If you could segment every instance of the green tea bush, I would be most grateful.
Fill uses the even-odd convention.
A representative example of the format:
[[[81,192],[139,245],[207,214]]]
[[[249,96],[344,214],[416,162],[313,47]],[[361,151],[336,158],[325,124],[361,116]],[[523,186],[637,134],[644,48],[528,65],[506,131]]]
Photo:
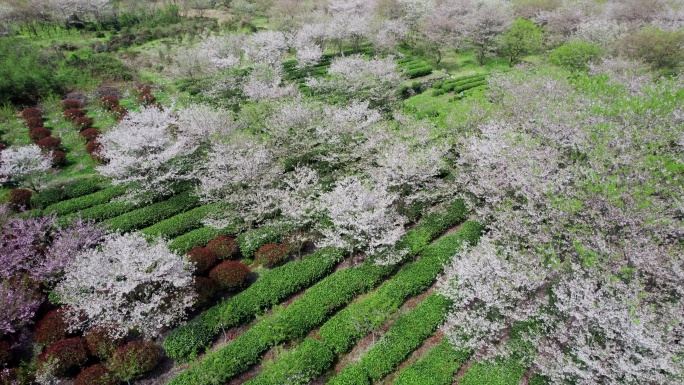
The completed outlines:
[[[589,70],[589,62],[596,60],[601,57],[601,50],[599,46],[595,44],[589,43],[579,40],[574,40],[557,48],[550,53],[549,57],[552,64],[562,67],[571,71],[586,72]]]
[[[220,203],[199,206],[198,207],[188,211],[160,221],[140,231],[144,234],[154,238],[161,236],[165,238],[174,238],[203,226],[202,222],[210,213],[220,213],[226,210],[226,206]]]
[[[182,254],[199,245],[206,245],[211,240],[221,235],[233,234],[237,231],[237,227],[228,226],[227,228],[219,229],[208,226],[197,228],[175,238],[173,240],[169,245],[170,249]]]
[[[279,385],[287,383],[292,385],[299,384],[306,384],[320,376],[324,371],[331,367],[335,356],[333,352],[321,341],[311,338],[307,338],[298,346],[296,350],[286,353],[278,358],[274,364],[264,363],[265,369],[260,373],[258,377],[245,383],[247,385]]]
[[[434,332],[445,319],[451,302],[447,298],[437,294],[433,294],[429,296],[414,309],[397,319],[384,337],[369,350],[361,359],[359,365],[360,369],[364,370],[371,379],[378,381],[394,371],[398,366]]]
[[[145,227],[153,224],[177,214],[184,212],[197,206],[199,203],[199,199],[189,192],[184,192],[173,197],[165,201],[163,201],[131,211],[117,217],[112,218],[105,223],[113,229],[126,232]]]
[[[412,69],[405,71],[406,76],[411,79],[431,74],[433,70],[433,67],[429,66],[424,66],[418,68]]]
[[[353,363],[353,364],[348,365],[337,375],[327,382],[328,385],[371,385],[372,383],[365,371],[359,368],[358,364]]]
[[[257,250],[265,244],[281,242],[290,231],[294,230],[289,226],[265,226],[260,228],[248,231],[241,234],[237,237],[237,241],[243,256],[249,259],[253,258]]]
[[[397,385],[412,385],[416,384],[427,385],[451,385],[454,379],[454,376],[460,367],[471,357],[471,353],[466,351],[456,351],[448,340],[445,337],[439,344],[434,347],[423,357],[400,372],[393,383]]]

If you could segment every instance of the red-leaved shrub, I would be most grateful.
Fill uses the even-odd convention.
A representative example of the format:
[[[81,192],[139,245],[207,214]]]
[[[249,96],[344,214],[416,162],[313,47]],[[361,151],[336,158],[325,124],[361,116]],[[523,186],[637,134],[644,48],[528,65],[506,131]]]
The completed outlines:
[[[74,121],[75,119],[86,115],[86,113],[84,110],[77,108],[71,108],[66,110],[65,110],[63,114],[64,118],[69,121]]]
[[[61,144],[61,139],[49,136],[37,141],[37,143],[36,144],[41,148],[49,150],[54,150],[60,148]]]
[[[96,138],[101,135],[101,131],[95,128],[90,127],[92,128],[87,128],[81,131],[80,131],[79,135],[85,139],[86,141],[90,141]]]
[[[86,152],[92,155],[94,153],[98,152],[101,148],[101,146],[97,139],[94,139],[89,141],[86,145]]]
[[[113,374],[108,371],[102,364],[98,364],[89,367],[80,372],[74,381],[74,385],[116,385],[120,383]]]
[[[114,107],[119,105],[119,99],[115,96],[104,96],[104,97],[100,99],[100,103],[103,108],[109,110],[110,110]]]
[[[120,120],[124,118],[128,113],[128,109],[125,106],[119,105],[110,109],[110,113],[114,116],[116,120]]]
[[[2,142],[0,142],[0,151],[5,149],[6,148],[6,144]]]
[[[32,141],[36,142],[42,139],[51,135],[51,130],[47,128],[43,127],[39,127],[32,129],[29,133],[29,137],[30,137]]]
[[[202,246],[198,246],[187,252],[189,261],[195,265],[195,275],[201,275],[205,273],[216,264],[217,260],[216,254],[211,250]]]
[[[25,124],[29,129],[33,129],[39,127],[43,127],[44,123],[43,119],[40,117],[30,117],[26,119]]]
[[[290,245],[286,243],[282,244],[269,243],[264,245],[256,251],[255,256],[255,262],[256,262],[266,267],[271,267],[276,266],[282,263],[286,260],[289,255],[290,249]]]
[[[78,368],[83,366],[88,360],[88,352],[84,337],[74,337],[57,341],[48,346],[38,357],[39,364],[53,363],[54,374],[58,377],[64,377],[74,373]]]
[[[31,107],[30,108],[26,108],[22,111],[21,116],[25,119],[32,117],[41,117],[42,113],[42,112],[39,108]]]
[[[30,208],[30,203],[33,192],[27,189],[14,189],[10,191],[10,195],[9,202],[11,206],[15,211],[19,211]]]
[[[73,120],[73,122],[74,126],[80,130],[86,129],[92,125],[94,121],[92,118],[86,116],[82,116]]]
[[[63,110],[75,109],[79,109],[83,107],[83,105],[79,100],[71,99],[67,99],[62,101],[61,105]]]
[[[65,338],[67,334],[67,323],[65,322],[62,309],[55,309],[47,313],[37,324],[34,333],[34,339],[36,343],[43,345],[48,345],[54,342]]]
[[[217,285],[212,279],[204,277],[194,277],[194,288],[197,295],[196,305],[200,307],[209,304],[213,297],[216,293],[218,289]]]
[[[212,269],[209,274],[211,279],[215,281],[219,286],[225,289],[231,290],[239,288],[243,286],[249,273],[248,267],[243,263],[235,261],[224,261]]]
[[[107,366],[110,371],[119,378],[125,381],[145,374],[153,369],[160,362],[160,350],[159,346],[151,342],[145,341],[133,341],[117,348],[113,355],[109,361]]]
[[[144,93],[138,96],[138,101],[142,104],[146,106],[148,106],[153,105],[156,101],[156,97],[153,95],[148,93]]]
[[[98,327],[91,330],[85,335],[86,343],[91,354],[103,360],[109,359],[113,354],[118,346],[122,345],[124,342],[124,338],[116,338],[112,337],[111,328],[103,327]]]
[[[235,239],[226,235],[222,235],[209,241],[206,247],[214,252],[218,258],[223,259],[231,258],[237,256],[239,251],[238,245]]]
[[[137,85],[134,90],[134,93],[138,95],[145,94],[149,94],[151,93],[151,89],[149,86],[141,85]]]
[[[52,166],[55,167],[61,167],[65,165],[67,161],[67,153],[61,150],[55,150],[53,151],[52,152]]]
[[[10,361],[12,358],[11,346],[9,342],[8,341],[0,340],[0,364]]]

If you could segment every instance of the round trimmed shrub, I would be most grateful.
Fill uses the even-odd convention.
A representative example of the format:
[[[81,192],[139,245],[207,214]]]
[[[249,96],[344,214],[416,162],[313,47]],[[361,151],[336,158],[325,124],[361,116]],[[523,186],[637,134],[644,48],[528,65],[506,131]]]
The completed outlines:
[[[79,135],[85,139],[86,141],[90,141],[93,140],[102,134],[100,130],[90,127],[92,128],[87,128],[81,131],[80,131]]]
[[[119,384],[119,382],[114,375],[109,372],[103,365],[99,364],[88,367],[80,372],[74,381],[74,385],[115,385]]]
[[[74,121],[77,118],[82,117],[86,115],[86,113],[84,110],[77,108],[71,108],[64,111],[63,116],[66,120],[70,121]]]
[[[205,273],[215,265],[217,261],[217,255],[211,250],[205,247],[199,246],[192,249],[187,253],[190,261],[195,265],[195,275],[201,275]]]
[[[235,238],[225,235],[217,237],[208,242],[206,247],[215,253],[218,258],[223,259],[231,258],[237,256],[239,252],[239,247]]]
[[[29,108],[25,108],[22,112],[21,114],[22,118],[26,119],[32,117],[40,117],[42,116],[42,112],[39,108],[31,107]]]
[[[33,128],[43,127],[44,123],[43,119],[40,117],[30,117],[26,119],[25,124],[29,129],[35,129]]]
[[[153,105],[156,101],[156,97],[153,95],[149,93],[144,93],[138,96],[138,101],[142,104],[146,106],[148,106]]]
[[[36,144],[41,148],[49,150],[55,150],[61,147],[61,139],[49,136],[37,141],[37,143]]]
[[[288,243],[280,244],[269,243],[264,245],[256,251],[255,256],[255,261],[260,264],[266,267],[271,267],[276,266],[283,263],[287,259],[289,255],[290,247]]]
[[[212,279],[204,277],[194,277],[194,288],[197,295],[196,305],[200,307],[209,304],[213,297],[216,293],[218,289],[217,285]]]
[[[6,144],[2,142],[0,142],[0,151],[5,149],[6,148]]]
[[[34,339],[36,343],[43,345],[48,345],[52,343],[65,338],[67,334],[67,323],[65,322],[62,309],[55,309],[47,313],[37,324],[34,333]]]
[[[120,120],[124,118],[128,113],[128,109],[125,106],[119,105],[110,109],[110,113],[116,118],[114,119]]]
[[[89,141],[86,145],[86,152],[92,155],[93,153],[98,152],[101,148],[101,146],[97,139],[94,139]]]
[[[36,142],[42,139],[51,135],[51,130],[47,128],[43,127],[39,127],[32,129],[29,133],[29,137],[30,137],[32,141]]]
[[[211,279],[215,281],[219,286],[225,289],[231,290],[239,288],[243,286],[250,271],[247,266],[243,263],[235,261],[224,261],[212,269],[209,274]]]
[[[95,121],[91,118],[86,116],[82,116],[73,120],[73,122],[74,126],[81,130],[85,129],[91,126],[94,122]]]
[[[151,93],[151,89],[149,86],[141,85],[137,85],[134,90],[135,93],[139,95],[144,94],[149,94]]]
[[[123,337],[118,338],[112,337],[111,328],[103,327],[99,327],[89,331],[85,336],[87,346],[91,354],[99,358],[104,361],[108,359],[113,355],[117,348],[125,342]]]
[[[104,96],[104,97],[100,99],[100,103],[103,108],[109,110],[110,110],[114,107],[119,105],[119,99],[115,96]]]
[[[112,357],[108,363],[108,369],[118,378],[123,381],[129,381],[132,379],[143,375],[154,369],[160,360],[160,350],[159,346],[151,342],[145,341],[133,341],[117,348]]]
[[[12,359],[11,345],[8,341],[0,340],[0,364],[8,362]]]
[[[80,100],[71,99],[67,99],[62,101],[61,105],[63,110],[75,109],[79,109],[83,107],[83,105]]]
[[[74,337],[57,341],[48,346],[38,357],[39,364],[45,364],[49,362],[54,362],[54,374],[58,377],[63,377],[71,375],[88,361],[88,350],[86,344],[85,339],[81,337]]]
[[[67,161],[67,155],[65,151],[59,150],[54,150],[52,153],[52,166],[55,167],[61,167],[65,165]]]
[[[14,189],[10,191],[10,197],[9,202],[11,206],[16,212],[21,210],[30,208],[31,197],[33,193],[30,189]]]

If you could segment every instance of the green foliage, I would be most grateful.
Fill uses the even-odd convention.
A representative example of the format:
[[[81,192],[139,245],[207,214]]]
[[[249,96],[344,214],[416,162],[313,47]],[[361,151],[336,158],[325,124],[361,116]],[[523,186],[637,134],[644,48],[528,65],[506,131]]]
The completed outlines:
[[[254,283],[242,292],[209,309],[189,323],[172,331],[163,343],[168,356],[177,359],[182,359],[196,355],[199,351],[210,343],[213,337],[222,328],[227,328],[235,326],[252,319],[283,300],[316,282],[330,273],[336,264],[343,256],[342,250],[328,248],[324,248],[298,261],[294,261],[266,272]]]
[[[265,244],[270,243],[278,243],[282,241],[287,234],[293,230],[290,226],[265,226],[260,228],[248,231],[238,236],[237,241],[243,256],[248,259],[252,259],[256,251]]]
[[[141,230],[142,233],[153,238],[161,236],[165,238],[173,238],[203,226],[202,222],[209,214],[225,212],[228,209],[226,205],[221,203],[213,203],[215,204],[204,205],[191,210],[160,221],[148,227]]]
[[[237,230],[237,226],[231,226],[221,229],[208,226],[204,226],[188,232],[173,239],[173,241],[169,244],[169,248],[172,250],[182,254],[197,246],[202,246],[207,244],[211,240],[221,235],[225,235],[234,234]]]
[[[94,206],[104,204],[117,197],[123,195],[126,191],[126,186],[120,185],[114,185],[97,192],[76,198],[62,201],[52,204],[45,208],[45,213],[49,214],[53,213],[59,216],[76,213],[77,212]]]
[[[76,198],[97,192],[100,188],[100,181],[96,178],[89,179],[83,179],[67,183],[67,184],[46,189],[32,196],[32,203],[33,207],[43,209],[58,202],[68,199]]]
[[[330,380],[326,385],[371,385],[372,383],[365,371],[360,368],[357,364],[350,364],[345,367],[341,372]]]
[[[15,38],[2,37],[0,41],[0,103],[6,102],[32,104],[52,94],[60,94],[65,92],[67,88],[78,83],[78,74],[76,70],[65,66],[61,57],[54,53],[41,52],[39,47]]]
[[[167,200],[138,209],[110,219],[105,223],[112,229],[127,232],[147,226],[179,213],[186,211],[195,207],[199,204],[199,200],[190,192],[184,192]]]
[[[90,77],[103,80],[116,81],[125,81],[133,79],[133,73],[131,69],[126,66],[112,54],[108,53],[95,53],[92,49],[86,48],[81,49],[81,50],[71,53],[65,63],[71,68],[76,68],[82,73],[87,73]]]
[[[448,385],[452,384],[455,374],[458,370],[472,355],[468,352],[455,350],[448,340],[445,337],[439,344],[434,347],[423,357],[413,364],[403,369],[395,379],[394,384],[399,385],[412,385],[416,384],[427,385]]]
[[[442,270],[444,262],[452,256],[454,250],[458,250],[465,241],[472,245],[477,243],[482,226],[475,222],[467,222],[456,232],[441,238],[429,246],[423,251],[421,259],[401,269],[392,279],[387,281],[372,294],[363,298],[342,310],[320,328],[319,335],[338,354],[348,352],[358,340],[384,323],[392,312],[396,311],[407,298],[417,295],[430,287]]]
[[[467,385],[518,385],[526,369],[515,360],[510,358],[506,361],[498,361],[493,363],[485,362],[477,362],[470,367],[460,382],[460,384]]]
[[[359,367],[366,372],[371,379],[378,381],[394,371],[412,351],[419,347],[425,339],[431,335],[445,319],[451,301],[441,295],[433,294],[429,296],[414,309],[399,318],[392,326],[383,339],[371,348],[361,359]]]
[[[335,355],[323,342],[311,338],[307,338],[298,346],[296,350],[288,352],[281,356],[272,364],[264,363],[265,369],[258,377],[245,383],[249,385],[279,385],[283,384],[300,385],[305,384],[319,376],[332,365]]]
[[[522,56],[529,55],[538,52],[541,48],[544,38],[544,33],[543,29],[527,19],[518,18],[512,24],[509,30],[502,34],[500,44],[500,52],[509,58],[510,64],[512,66],[517,63]]]
[[[411,79],[423,76],[426,76],[432,73],[433,69],[433,67],[428,65],[412,69],[409,69],[405,71],[406,76]]]
[[[626,51],[630,56],[643,61],[651,65],[654,69],[661,70],[668,72],[675,72],[682,68],[682,63],[684,63],[684,30],[666,31],[650,26],[647,26],[636,33],[626,38],[624,43]]]
[[[148,200],[143,199],[143,200],[131,202],[127,201],[114,201],[89,207],[77,212],[73,212],[69,214],[62,216],[58,219],[58,222],[65,223],[77,217],[80,217],[87,220],[93,220],[98,222],[119,216],[149,204],[149,202],[154,203],[159,201],[164,197],[158,196],[153,196]],[[88,195],[82,198],[98,194],[106,190],[103,190],[97,193]]]
[[[601,50],[599,46],[595,44],[589,43],[579,40],[574,40],[557,48],[550,53],[550,59],[552,64],[562,67],[571,71],[580,72],[587,72],[589,69],[588,63],[598,59],[601,55]]]
[[[226,380],[238,374],[256,362],[262,353],[270,347],[289,339],[301,337],[319,325],[334,312],[360,294],[369,291],[395,269],[390,266],[379,266],[368,260],[359,267],[344,269],[329,276],[310,288],[303,296],[281,311],[277,312],[258,323],[246,332],[221,349],[208,354],[204,359],[172,380],[169,384],[205,384]],[[413,255],[424,249],[429,241],[456,223],[450,221],[455,219],[462,220],[466,211],[462,201],[457,201],[448,208],[462,208],[462,210],[449,211],[440,218],[437,213],[431,214],[413,230],[409,231],[398,243],[401,248],[408,250],[407,256]],[[227,307],[223,309],[214,307],[192,322],[208,322],[213,316],[234,317],[237,312]],[[234,297],[233,302],[242,295],[251,296],[250,290],[264,279],[263,277],[246,290]],[[286,268],[294,264],[292,262],[271,271]],[[175,341],[173,346],[178,349],[182,344]],[[277,292],[269,294],[276,297],[282,293]],[[168,338],[177,333],[177,328]],[[218,314],[221,310],[226,313]],[[219,321],[212,324],[218,325]]]

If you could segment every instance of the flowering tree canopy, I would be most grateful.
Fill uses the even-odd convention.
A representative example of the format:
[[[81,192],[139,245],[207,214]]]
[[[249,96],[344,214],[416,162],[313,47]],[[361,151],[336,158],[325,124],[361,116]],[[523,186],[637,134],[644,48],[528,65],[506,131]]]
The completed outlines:
[[[31,145],[16,147],[10,147],[0,152],[0,183],[11,182],[21,184],[37,192],[45,183],[47,176],[46,171],[52,167],[52,158],[51,153],[43,153],[41,149],[36,145]]]
[[[105,326],[118,336],[124,335],[131,329],[137,329],[144,335],[150,337],[157,336],[164,327],[169,327],[183,318],[186,309],[193,305],[195,298],[192,275],[193,267],[185,258],[168,250],[168,242],[159,240],[151,244],[138,232],[124,235],[112,234],[106,236],[104,241],[98,249],[88,249],[79,253],[74,263],[66,269],[64,280],[54,289],[62,302],[67,305],[65,313],[73,328],[93,329],[99,326]]]

